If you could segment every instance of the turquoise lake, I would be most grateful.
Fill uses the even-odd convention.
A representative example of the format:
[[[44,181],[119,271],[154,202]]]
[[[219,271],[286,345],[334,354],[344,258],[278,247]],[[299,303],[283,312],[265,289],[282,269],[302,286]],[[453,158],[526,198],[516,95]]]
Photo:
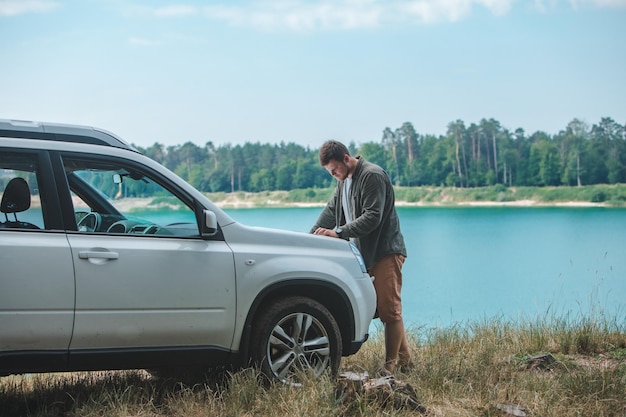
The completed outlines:
[[[408,328],[448,326],[459,322],[488,320],[494,318],[505,320],[533,320],[543,317],[578,317],[593,315],[615,319],[623,324],[626,320],[626,210],[609,208],[463,207],[445,208],[403,207],[398,209],[409,256],[403,269],[403,303],[405,324]],[[266,226],[308,233],[321,208],[271,208],[226,210],[236,221],[255,226]]]

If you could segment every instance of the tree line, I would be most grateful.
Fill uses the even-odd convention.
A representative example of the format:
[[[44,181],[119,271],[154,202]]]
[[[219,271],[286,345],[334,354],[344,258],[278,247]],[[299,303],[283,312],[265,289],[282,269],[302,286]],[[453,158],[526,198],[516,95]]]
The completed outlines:
[[[347,144],[352,154],[359,155],[383,167],[397,186],[446,186],[466,188],[501,184],[505,186],[565,186],[626,183],[626,127],[609,118],[601,118],[600,122],[591,126],[575,118],[561,132],[551,135],[541,130],[528,136],[521,127],[512,132],[493,119],[483,119],[468,126],[460,120],[448,123],[446,135],[419,134],[410,121],[395,129],[384,128],[379,142],[353,143]],[[319,165],[317,150],[294,143],[266,144],[246,142],[243,146],[227,144],[216,146],[210,140],[201,147],[189,141],[179,145],[165,147],[158,143],[139,150],[175,172],[199,190],[207,192],[224,192],[247,191],[251,192],[330,187],[334,180]]]

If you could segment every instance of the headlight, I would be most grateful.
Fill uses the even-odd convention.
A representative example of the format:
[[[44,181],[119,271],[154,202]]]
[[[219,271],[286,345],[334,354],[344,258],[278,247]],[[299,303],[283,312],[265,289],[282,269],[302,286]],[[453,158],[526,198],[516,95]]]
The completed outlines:
[[[360,252],[356,246],[353,242],[350,242],[349,245],[359,264],[363,273],[367,273],[367,268],[366,268],[364,260]]]

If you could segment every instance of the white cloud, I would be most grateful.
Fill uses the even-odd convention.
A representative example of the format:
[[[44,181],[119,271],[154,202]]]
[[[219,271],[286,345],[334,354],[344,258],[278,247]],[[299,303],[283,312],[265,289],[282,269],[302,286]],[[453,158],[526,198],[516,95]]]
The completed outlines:
[[[213,19],[223,20],[234,26],[250,26],[262,29],[279,29],[284,28],[292,30],[333,29],[347,29],[373,27],[379,25],[384,17],[385,6],[371,0],[348,0],[346,1],[321,1],[315,2],[293,1],[276,1],[251,4],[247,7],[209,6],[203,8],[204,15]]]
[[[415,0],[413,1],[399,2],[399,8],[403,10],[415,20],[420,23],[437,23],[443,21],[453,22],[461,20],[470,14],[475,6],[479,6],[485,8],[493,14],[499,16],[507,14],[515,0]]]
[[[410,23],[434,23],[442,21],[457,21],[467,16],[476,6],[485,8],[495,15],[507,14],[515,0],[389,0],[385,1],[367,0],[342,0],[336,1],[324,0],[313,2],[298,0],[285,1],[277,0],[263,3],[250,3],[246,6],[208,6],[203,8],[204,15],[212,19],[223,20],[234,26],[249,26],[265,29],[279,29],[302,30],[329,29],[339,30],[377,27],[387,24]]]
[[[581,6],[621,8],[626,6],[626,0],[319,0],[315,1],[297,0],[268,0],[266,1],[249,1],[232,5],[228,2],[207,6],[173,5],[149,9],[142,7],[146,13],[159,17],[180,17],[193,16],[201,14],[210,19],[223,21],[230,25],[249,27],[265,30],[288,30],[299,31],[365,29],[387,25],[408,24],[433,24],[443,22],[456,22],[466,18],[477,9],[486,10],[496,16],[503,16],[509,13],[515,3],[527,4],[542,12],[551,9],[561,4],[577,9]]]
[[[43,0],[0,0],[0,16],[15,16],[30,13],[43,13],[48,12],[60,6],[58,2]]]

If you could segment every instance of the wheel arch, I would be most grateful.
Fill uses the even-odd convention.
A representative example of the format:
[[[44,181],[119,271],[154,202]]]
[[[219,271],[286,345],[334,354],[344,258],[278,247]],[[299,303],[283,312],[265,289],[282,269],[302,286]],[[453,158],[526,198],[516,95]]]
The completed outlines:
[[[330,282],[322,281],[318,279],[294,279],[277,282],[267,287],[257,295],[248,312],[240,345],[240,360],[246,365],[250,355],[250,337],[253,323],[258,311],[275,300],[291,296],[301,296],[310,298],[318,302],[327,308],[336,321],[342,338],[342,355],[349,351],[355,334],[354,315],[350,300],[345,292],[338,286]]]

